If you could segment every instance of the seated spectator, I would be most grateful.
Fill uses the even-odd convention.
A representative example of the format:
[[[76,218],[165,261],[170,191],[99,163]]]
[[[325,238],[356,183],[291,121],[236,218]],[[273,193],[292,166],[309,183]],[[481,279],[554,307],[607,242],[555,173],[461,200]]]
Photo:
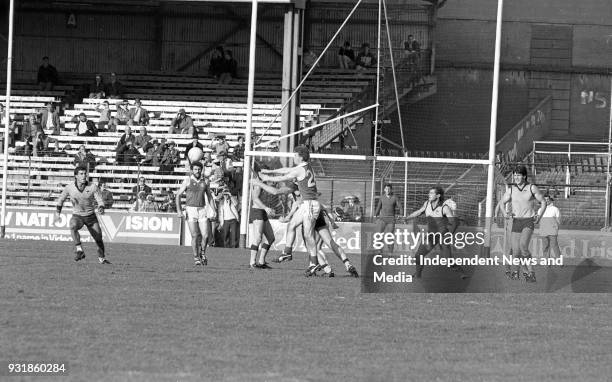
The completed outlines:
[[[123,152],[123,165],[128,166],[135,166],[139,165],[140,161],[142,160],[143,156],[139,151],[139,150],[135,148],[132,141],[126,141],[126,148]]]
[[[37,130],[40,125],[38,122],[36,114],[31,114],[30,113],[21,127],[21,141],[27,142],[28,141],[32,142],[36,135]]]
[[[132,200],[136,200],[140,192],[144,192],[145,196],[151,194],[152,190],[150,186],[146,185],[146,181],[144,177],[140,177],[138,181],[138,184],[132,188]]]
[[[172,213],[176,213],[176,207],[175,196],[171,189],[169,187],[161,194],[164,198],[159,207],[160,212]]]
[[[59,114],[52,102],[46,104],[46,108],[42,111],[41,116],[41,124],[44,130],[52,130],[54,135],[60,135],[60,123]]]
[[[317,55],[313,53],[310,49],[305,49],[303,54],[302,61],[303,65],[306,70],[311,70],[309,69],[313,66],[317,59]]]
[[[221,191],[222,199],[218,203],[218,216],[219,224],[221,228],[224,248],[238,248],[240,214],[239,213],[238,199],[236,196],[232,196],[228,188],[223,188]]]
[[[243,136],[239,136],[241,137],[238,137],[238,143],[235,147],[234,145],[233,157],[235,161],[243,161],[244,159],[245,145]]]
[[[186,113],[184,109],[180,109],[176,116],[172,121],[171,126],[168,132],[170,134],[188,134],[193,135],[194,131],[194,127],[192,118],[188,115]]]
[[[117,80],[117,76],[114,72],[110,74],[110,83],[106,85],[105,93],[106,91],[106,96],[110,98],[123,98],[124,96],[124,88],[122,84]]]
[[[350,69],[354,68],[355,64],[355,55],[351,45],[350,41],[345,41],[344,45],[340,49],[338,53],[338,57],[339,67],[342,69]]]
[[[160,143],[156,140],[153,140],[145,146],[147,148],[145,153],[145,157],[142,162],[143,165],[158,166],[160,165],[163,153],[162,152]]]
[[[347,202],[343,209],[344,217],[344,221],[361,221],[363,214],[362,208],[358,202],[357,198],[354,196],[350,196],[345,198],[346,202]]]
[[[98,132],[96,127],[93,121],[88,120],[86,114],[82,112],[79,115],[79,120],[77,123],[77,136],[98,136]]]
[[[119,121],[116,117],[112,116],[111,116],[107,126],[107,132],[117,132],[119,129],[120,122]]]
[[[212,51],[208,75],[217,79],[221,76],[224,59],[224,51],[222,46],[218,46]]]
[[[33,143],[33,156],[48,156],[51,151],[49,148],[50,143],[56,142],[56,140],[46,135],[43,130],[37,132],[35,139]]]
[[[114,203],[114,198],[113,193],[105,186],[107,186],[105,181],[101,179],[100,179],[98,183],[99,190],[103,200],[104,200],[104,208],[106,209],[110,209]]]
[[[137,135],[134,141],[134,146],[144,154],[148,149],[149,144],[148,143],[152,140],[152,136],[148,135],[146,127],[142,126],[139,130],[139,135]]]
[[[130,126],[125,126],[125,133],[123,134],[118,142],[116,149],[116,160],[117,164],[122,165],[124,164],[124,154],[128,147],[127,143],[130,142],[133,144],[135,140],[135,136],[132,134]]]
[[[233,57],[232,50],[225,50],[221,70],[219,77],[219,83],[223,84],[227,84],[231,83],[232,79],[237,77],[237,61]]]
[[[357,57],[356,62],[356,70],[362,70],[376,66],[376,59],[370,50],[370,47],[368,43],[363,43],[360,52]]]
[[[140,99],[135,99],[135,107],[129,110],[129,119],[128,124],[133,125],[148,125],[149,119],[148,111],[142,107]]]
[[[91,150],[86,149],[85,145],[80,145],[78,151],[74,156],[73,166],[78,167],[83,167],[87,168],[89,172],[94,170],[97,164],[96,160],[98,159],[89,151]]]
[[[109,102],[105,100],[100,105],[96,106],[96,110],[100,115],[98,123],[98,127],[97,127],[99,132],[108,131],[109,129],[109,125],[111,118],[111,111],[109,106]]]
[[[131,212],[141,212],[144,208],[144,203],[145,205],[147,195],[145,191],[139,191],[136,195],[135,200],[134,198],[133,204],[129,210]]]
[[[42,58],[42,65],[39,67],[37,77],[37,83],[40,89],[40,90],[49,91],[53,90],[53,88],[58,82],[58,73],[55,67],[49,64],[49,57],[46,56]]]
[[[176,148],[175,142],[171,141],[168,144],[168,148],[164,152],[160,164],[159,172],[163,174],[164,173],[172,173],[176,166],[180,165],[180,156],[179,152]]]
[[[105,85],[101,74],[96,74],[95,79],[93,83],[89,85],[89,98],[93,98],[98,99],[105,98]]]
[[[225,184],[224,176],[224,172],[221,166],[219,159],[215,159],[212,163],[211,170],[210,181],[211,183],[215,183],[219,186],[224,186]]]
[[[408,40],[404,42],[404,47],[405,55],[407,59],[409,65],[414,65],[418,63],[420,56],[420,44],[415,40],[413,35],[409,35]]]
[[[128,100],[124,100],[119,102],[116,104],[116,110],[115,117],[120,125],[127,125],[130,120],[130,111],[128,108],[129,103]]]

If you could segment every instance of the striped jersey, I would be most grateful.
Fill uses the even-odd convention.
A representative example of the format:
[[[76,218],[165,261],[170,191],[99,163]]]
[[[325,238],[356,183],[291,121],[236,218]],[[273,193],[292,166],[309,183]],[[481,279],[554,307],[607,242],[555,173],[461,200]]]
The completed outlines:
[[[97,205],[104,206],[104,200],[97,185],[87,182],[81,191],[74,182],[66,185],[59,198],[57,201],[57,206],[61,208],[65,201],[69,198],[73,206],[73,214],[80,216],[88,216],[94,213]]]

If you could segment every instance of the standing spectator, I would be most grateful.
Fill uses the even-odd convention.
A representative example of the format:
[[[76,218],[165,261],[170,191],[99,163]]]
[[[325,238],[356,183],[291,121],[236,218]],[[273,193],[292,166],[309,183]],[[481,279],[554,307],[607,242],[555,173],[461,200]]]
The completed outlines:
[[[373,67],[376,63],[376,59],[370,50],[370,47],[368,43],[363,43],[360,52],[357,57],[356,62],[356,70],[362,70]]]
[[[351,45],[350,41],[345,41],[344,45],[339,49],[338,55],[339,67],[342,69],[350,69],[354,68],[355,64],[355,55]]]
[[[208,75],[217,79],[218,79],[222,72],[223,65],[224,61],[224,51],[222,46],[218,46],[213,50],[209,66],[209,70]]]
[[[245,147],[244,138],[245,137],[242,136],[238,137],[238,143],[235,147],[234,145],[233,157],[235,161],[243,161],[244,157]]]
[[[33,143],[33,156],[48,156],[52,150],[49,150],[49,144],[57,141],[49,137],[44,133],[45,132],[41,130],[37,132],[37,133]]]
[[[149,150],[148,149],[149,143],[152,139],[153,138],[149,135],[148,135],[146,127],[142,126],[139,130],[139,135],[135,137],[134,145],[136,149],[141,150],[143,154],[144,153]]]
[[[170,134],[188,134],[193,135],[194,131],[193,121],[191,117],[185,113],[185,109],[180,109],[176,116],[172,121],[171,126],[168,132]]]
[[[86,115],[83,111],[79,115],[79,120],[77,123],[77,136],[97,136],[98,134],[97,129],[93,121],[88,120]]]
[[[144,192],[145,196],[151,194],[152,190],[150,186],[146,185],[146,181],[144,177],[140,177],[138,181],[138,184],[132,188],[132,200],[135,200],[137,196],[138,196],[140,192]]]
[[[123,125],[127,125],[130,120],[130,111],[128,108],[129,103],[128,100],[124,100],[119,102],[115,105],[117,106],[115,116],[118,121],[118,124]]]
[[[124,155],[128,147],[128,142],[133,144],[136,137],[132,134],[130,126],[125,126],[125,133],[121,137],[117,145],[116,150],[116,158],[117,164],[122,165],[125,163],[125,159]]]
[[[217,135],[213,141],[210,147],[216,155],[216,160],[218,160],[224,171],[225,161],[228,155],[229,150],[229,146],[225,140],[225,135]]]
[[[551,250],[553,253],[555,258],[561,258],[561,253],[558,241],[558,233],[561,222],[561,214],[559,209],[555,206],[553,197],[547,194],[544,197],[547,206],[540,222],[540,235],[543,240],[543,253],[547,258],[551,258]]]
[[[142,107],[140,99],[135,99],[135,107],[129,110],[129,119],[128,124],[133,125],[148,125],[149,119],[148,111]]]
[[[232,196],[228,189],[224,188],[222,191],[222,198],[218,204],[218,217],[222,232],[223,244],[225,248],[237,248],[238,245],[239,225],[240,216],[238,210],[238,199],[234,196]]]
[[[407,59],[409,66],[413,67],[414,65],[418,63],[420,56],[420,44],[415,40],[412,34],[408,36],[408,40],[404,42],[404,49]]]
[[[110,209],[114,203],[114,199],[113,194],[107,187],[106,183],[107,182],[102,179],[100,179],[98,183],[99,190],[103,200],[104,200],[104,208],[106,209]]]
[[[110,83],[106,86],[105,93],[106,91],[106,96],[110,98],[123,98],[124,96],[124,88],[123,86],[117,79],[116,73],[112,72],[110,75]]]
[[[89,98],[93,98],[98,99],[105,98],[105,85],[101,74],[96,74],[94,82],[89,86]]]
[[[171,173],[175,170],[173,169],[180,164],[180,155],[173,141],[168,142],[168,149],[165,150],[162,157],[160,165],[159,172],[163,174],[166,173]]]
[[[96,107],[96,111],[101,114],[100,115],[98,123],[98,131],[105,131],[110,130],[108,126],[111,119],[111,111],[109,106],[109,102],[105,100],[101,104]]]
[[[42,65],[38,68],[37,83],[40,89],[46,91],[51,91],[58,81],[58,74],[57,70],[53,66],[49,64],[49,57],[46,56],[42,58]]]
[[[46,104],[46,108],[42,111],[41,116],[41,124],[44,130],[52,130],[54,135],[60,135],[60,123],[59,114],[52,102]]]
[[[73,165],[76,167],[81,167],[86,168],[90,173],[94,170],[97,163],[96,160],[97,159],[84,145],[80,145],[78,151],[74,157]]]
[[[225,50],[224,55],[223,64],[222,62],[221,72],[219,76],[219,83],[224,84],[230,84],[233,78],[237,78],[237,61],[233,57],[232,50]]]

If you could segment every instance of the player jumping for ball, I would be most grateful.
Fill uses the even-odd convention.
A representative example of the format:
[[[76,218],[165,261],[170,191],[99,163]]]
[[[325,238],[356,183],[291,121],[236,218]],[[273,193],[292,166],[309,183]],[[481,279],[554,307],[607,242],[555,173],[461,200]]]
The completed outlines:
[[[102,232],[95,211],[95,206],[94,202],[97,202],[97,210],[99,214],[104,214],[104,201],[96,184],[87,182],[87,168],[80,166],[74,169],[75,182],[65,186],[57,202],[56,213],[56,219],[58,219],[65,201],[70,198],[73,208],[73,215],[70,220],[70,228],[71,234],[75,247],[75,261],[79,261],[85,258],[85,254],[81,245],[79,230],[85,225],[98,247],[98,259],[100,264],[111,264],[105,257],[105,251]]]
[[[318,198],[318,194],[314,172],[310,164],[310,154],[308,149],[304,146],[297,146],[294,151],[294,167],[271,170],[262,170],[261,179],[263,181],[281,182],[284,181],[295,181],[302,198],[302,202],[295,214],[296,226],[303,225],[305,243],[309,256],[310,264],[305,274],[307,276],[312,276],[316,274],[317,266],[317,252],[315,236],[315,223],[321,208]],[[295,232],[287,231],[286,246],[283,251],[283,255],[290,255],[295,238]],[[270,176],[265,174],[270,173],[281,174],[276,176]]]
[[[529,246],[532,234],[535,226],[541,219],[546,209],[547,205],[545,200],[537,186],[530,184],[527,180],[527,168],[524,166],[517,166],[513,171],[513,178],[514,182],[507,190],[502,199],[503,204],[502,213],[506,214],[505,206],[511,202],[513,217],[512,224],[511,243],[513,255],[517,256],[523,259],[531,259],[531,255],[529,251]],[[526,282],[536,282],[536,277],[531,264],[528,262],[523,265],[527,270],[523,274]],[[522,266],[518,265],[511,275],[511,278],[518,280]],[[534,210],[533,203],[534,199],[540,202],[540,207],[536,214]]]
[[[452,257],[451,246],[443,243],[442,239],[447,232],[454,233],[458,226],[458,219],[456,219],[452,210],[448,204],[444,202],[444,190],[438,186],[430,189],[428,199],[421,208],[408,216],[408,218],[414,218],[424,213],[427,218],[427,231],[426,235],[433,234],[434,242],[430,244],[429,240],[420,244],[415,254],[416,266],[416,272],[414,276],[421,279],[422,272],[424,267],[421,263],[421,256],[427,256],[433,249],[436,245],[440,246],[441,252],[444,257],[448,258]],[[461,278],[463,279],[468,277],[460,266],[452,266],[452,269],[460,273]],[[439,234],[439,242],[434,241]]]
[[[202,174],[203,166],[201,162],[197,161],[191,164],[191,175],[184,180],[176,194],[176,206],[179,217],[183,217],[180,198],[184,191],[186,194],[186,209],[187,221],[192,237],[192,247],[195,266],[208,265],[208,260],[205,253],[210,230],[210,225],[211,211],[214,211],[214,206],[207,205],[207,203],[212,203],[213,199],[210,193],[208,181]]]

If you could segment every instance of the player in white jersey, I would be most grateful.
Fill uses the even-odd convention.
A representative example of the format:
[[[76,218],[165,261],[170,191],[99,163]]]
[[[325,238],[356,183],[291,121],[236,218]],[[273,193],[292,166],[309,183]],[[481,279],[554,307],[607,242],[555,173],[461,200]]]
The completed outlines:
[[[104,211],[104,201],[96,184],[87,182],[87,168],[80,166],[74,169],[75,183],[67,184],[57,202],[56,211],[56,219],[58,220],[64,203],[69,197],[73,206],[73,215],[70,221],[70,230],[75,246],[75,261],[79,261],[85,258],[85,254],[81,245],[79,230],[85,225],[98,247],[98,258],[100,264],[111,264],[105,257],[105,250],[102,232],[96,214],[94,201],[98,203],[97,212],[103,215]]]
[[[525,259],[531,259],[531,255],[529,251],[529,246],[534,227],[540,220],[546,209],[546,203],[542,195],[537,186],[530,184],[527,180],[527,170],[525,166],[517,166],[513,171],[513,178],[514,182],[507,190],[502,199],[504,206],[511,202],[512,210],[512,225],[511,242],[513,255]],[[525,266],[526,270],[523,274],[526,282],[536,282],[536,277],[532,265],[528,263]],[[521,265],[518,265],[511,275],[512,279],[519,279],[520,275]],[[540,203],[540,209],[536,212],[533,205],[534,200]],[[505,207],[501,211],[505,213]]]
[[[444,190],[439,187],[434,187],[429,190],[428,199],[421,208],[417,210],[408,216],[409,220],[423,214],[427,217],[427,230],[424,241],[420,243],[415,255],[416,265],[416,269],[415,278],[421,278],[423,266],[420,261],[422,256],[427,256],[439,244],[442,256],[448,258],[452,257],[451,245],[443,243],[444,235],[449,232],[454,234],[458,226],[458,221],[455,217],[451,207],[444,201]],[[459,272],[462,279],[468,277],[460,266],[452,266],[453,270]]]
[[[320,211],[320,205],[318,199],[318,194],[314,172],[309,162],[310,156],[309,150],[304,146],[297,146],[294,151],[294,167],[272,170],[262,171],[261,180],[274,182],[293,181],[297,184],[302,198],[302,201],[292,220],[296,226],[303,225],[305,244],[309,254],[310,265],[306,271],[306,276],[315,275],[317,267],[317,252],[315,236],[315,223]],[[284,253],[289,255],[295,239],[295,232],[288,231]],[[269,173],[281,174],[274,176],[265,175]]]

